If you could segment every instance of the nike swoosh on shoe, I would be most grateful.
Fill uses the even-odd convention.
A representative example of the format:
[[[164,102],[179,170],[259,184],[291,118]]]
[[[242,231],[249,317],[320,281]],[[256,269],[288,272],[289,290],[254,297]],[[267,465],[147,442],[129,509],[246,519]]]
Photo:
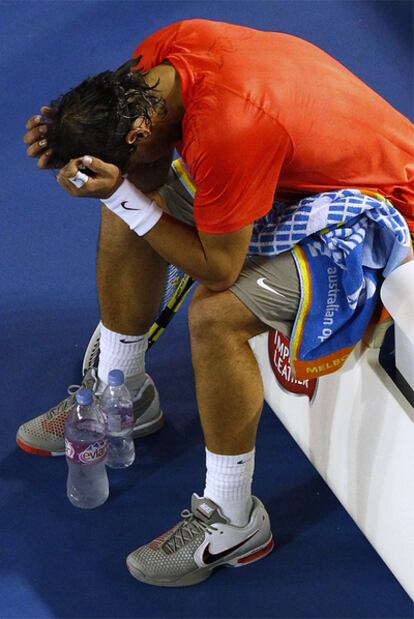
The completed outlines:
[[[209,549],[210,547],[210,543],[205,547],[202,556],[202,560],[205,565],[209,565],[217,561],[230,555],[236,550],[240,548],[256,535],[258,531],[257,529],[248,537],[237,544],[220,552],[216,553],[211,553]]]

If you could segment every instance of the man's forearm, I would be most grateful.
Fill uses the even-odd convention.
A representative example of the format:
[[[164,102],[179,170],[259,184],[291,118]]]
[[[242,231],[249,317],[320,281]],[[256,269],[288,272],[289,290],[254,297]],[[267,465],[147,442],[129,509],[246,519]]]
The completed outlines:
[[[226,290],[235,282],[241,271],[247,252],[252,232],[252,224],[232,232],[215,234],[203,232],[172,217],[166,212],[162,197],[158,192],[144,193],[128,180],[124,180],[115,192],[103,200],[107,207],[118,216],[139,236],[144,238],[161,257],[181,268],[195,279],[213,291]]]
[[[230,256],[221,255],[215,259],[207,256],[200,238],[196,229],[164,213],[158,222],[143,238],[151,245],[153,249],[167,261],[180,268],[194,279],[205,285],[209,289],[218,291],[228,289],[234,282],[236,278],[230,262]]]

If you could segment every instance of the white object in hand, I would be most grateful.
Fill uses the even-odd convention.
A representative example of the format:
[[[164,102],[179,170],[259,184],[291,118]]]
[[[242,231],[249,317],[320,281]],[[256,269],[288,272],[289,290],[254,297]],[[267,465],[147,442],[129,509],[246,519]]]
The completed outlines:
[[[79,189],[83,187],[86,183],[87,182],[89,177],[85,174],[78,170],[78,171],[75,176],[69,178],[68,180]]]

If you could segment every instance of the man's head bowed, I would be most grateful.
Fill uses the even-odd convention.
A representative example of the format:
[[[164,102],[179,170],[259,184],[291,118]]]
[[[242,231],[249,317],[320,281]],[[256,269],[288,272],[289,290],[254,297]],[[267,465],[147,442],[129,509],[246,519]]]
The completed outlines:
[[[51,119],[48,123],[48,146],[54,150],[50,161],[51,167],[60,168],[70,160],[83,156],[86,153],[118,166],[123,172],[131,155],[137,147],[137,143],[127,144],[126,137],[135,119],[141,118],[151,127],[154,113],[163,112],[165,102],[156,92],[158,82],[153,85],[146,83],[144,70],[137,68],[140,58],[135,58],[123,64],[115,71],[105,71],[87,79],[50,103],[52,110]]]

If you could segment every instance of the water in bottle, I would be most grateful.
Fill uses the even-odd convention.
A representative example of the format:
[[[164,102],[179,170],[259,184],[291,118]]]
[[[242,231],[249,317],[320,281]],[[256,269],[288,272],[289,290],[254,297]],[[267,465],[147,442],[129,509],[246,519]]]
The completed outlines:
[[[68,467],[67,490],[67,495],[72,504],[80,508],[94,508],[104,503],[109,495],[109,483],[105,463],[107,455],[107,441],[105,431],[105,421],[99,404],[89,389],[80,389],[76,394],[76,401],[67,419],[65,426],[65,440],[66,458]]]
[[[102,407],[106,423],[106,427],[108,443],[108,449],[107,466],[113,468],[125,468],[129,466],[134,462],[135,456],[135,449],[132,437],[132,433],[134,422],[133,405],[131,396],[125,384],[123,371],[114,369],[110,371],[108,377],[108,384],[104,391],[101,399]]]

